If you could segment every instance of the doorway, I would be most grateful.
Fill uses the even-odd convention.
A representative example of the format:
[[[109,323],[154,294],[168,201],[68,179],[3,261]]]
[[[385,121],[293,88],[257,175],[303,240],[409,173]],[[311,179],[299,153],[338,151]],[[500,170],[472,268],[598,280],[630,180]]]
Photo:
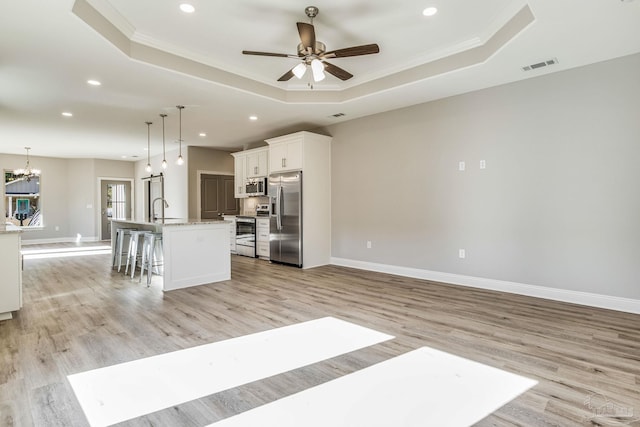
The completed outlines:
[[[202,173],[200,176],[200,219],[217,219],[224,215],[235,215],[239,214],[239,203],[234,194],[234,186],[235,180],[233,175],[224,175],[208,174]]]
[[[132,185],[131,181],[108,180],[100,179],[101,209],[101,240],[111,240],[111,219],[117,219],[122,220],[131,219],[132,205]]]

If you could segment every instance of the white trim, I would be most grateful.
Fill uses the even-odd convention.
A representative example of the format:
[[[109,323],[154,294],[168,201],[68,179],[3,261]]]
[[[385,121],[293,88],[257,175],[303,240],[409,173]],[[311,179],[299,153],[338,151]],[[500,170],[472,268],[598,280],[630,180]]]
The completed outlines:
[[[506,281],[469,276],[398,266],[397,266],[335,257],[331,257],[331,265],[342,266],[414,278],[470,287],[516,294],[595,307],[640,314],[640,300],[578,291],[546,287]]]
[[[201,174],[217,175],[234,176],[234,173],[226,172],[207,171],[198,169],[196,172],[196,219],[201,221]]]
[[[62,237],[42,239],[25,239],[23,234],[22,244],[23,246],[27,245],[38,244],[61,243],[77,243],[78,241],[77,237]],[[96,242],[101,240],[96,236],[90,236],[86,237],[81,237],[79,242]]]

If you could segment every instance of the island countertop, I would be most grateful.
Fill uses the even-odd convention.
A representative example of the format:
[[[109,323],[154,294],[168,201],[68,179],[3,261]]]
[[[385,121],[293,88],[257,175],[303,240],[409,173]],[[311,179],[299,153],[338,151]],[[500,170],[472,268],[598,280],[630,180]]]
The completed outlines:
[[[161,227],[167,226],[186,225],[195,225],[216,224],[225,223],[223,222],[231,223],[230,221],[226,221],[221,219],[197,219],[175,218],[165,218],[164,220],[160,219],[151,222],[147,221],[141,221],[121,219],[113,219],[110,221],[114,222],[131,224],[135,225]]]

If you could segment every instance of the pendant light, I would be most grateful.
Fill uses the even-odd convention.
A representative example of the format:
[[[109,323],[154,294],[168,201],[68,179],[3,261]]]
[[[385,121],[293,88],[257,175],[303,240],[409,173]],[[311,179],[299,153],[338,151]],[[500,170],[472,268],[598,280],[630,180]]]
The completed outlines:
[[[148,156],[148,162],[145,169],[146,169],[146,171],[150,173],[152,172],[152,168],[150,162],[150,125],[153,123],[148,121],[144,123],[146,123],[148,128],[148,146],[147,150]]]
[[[183,108],[185,107],[182,105],[177,105],[176,108],[178,108],[179,112],[179,140],[178,138],[179,146],[179,154],[178,158],[176,162],[179,166],[184,164],[184,160],[182,156],[182,143],[181,128],[182,122],[181,117]]]
[[[35,169],[31,168],[30,164],[29,151],[32,147],[24,147],[27,152],[26,167],[21,169],[15,169],[12,173],[18,178],[25,178],[28,183],[32,178],[39,176],[41,172],[39,169]]]
[[[165,150],[165,118],[168,114],[160,114],[160,117],[162,117],[162,135],[163,151],[163,155],[162,168],[165,169],[167,168],[167,164]]]

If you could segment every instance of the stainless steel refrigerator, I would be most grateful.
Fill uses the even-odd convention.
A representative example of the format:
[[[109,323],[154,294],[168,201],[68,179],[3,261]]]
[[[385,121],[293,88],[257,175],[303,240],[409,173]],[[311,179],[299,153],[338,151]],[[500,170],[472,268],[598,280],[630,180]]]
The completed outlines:
[[[271,204],[270,227],[270,261],[275,262],[289,264],[302,267],[302,171],[296,171],[273,174],[269,176],[268,185],[268,194]]]

